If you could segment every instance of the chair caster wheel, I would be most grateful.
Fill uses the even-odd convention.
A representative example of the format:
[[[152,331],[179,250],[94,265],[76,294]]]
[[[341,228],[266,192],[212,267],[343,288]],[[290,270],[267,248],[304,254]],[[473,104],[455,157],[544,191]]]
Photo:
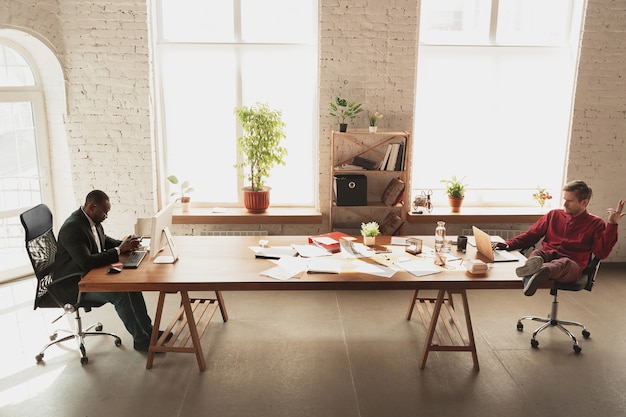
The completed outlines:
[[[88,357],[81,357],[81,361],[80,359],[82,365],[87,364],[88,362]]]
[[[524,327],[522,323],[520,322],[518,322],[516,328],[517,326],[517,330],[519,331],[522,331]]]
[[[574,350],[576,354],[579,354],[581,352],[582,348],[578,345],[574,344],[573,347]]]
[[[539,343],[536,339],[531,339],[531,346],[536,349],[537,347],[538,349]]]
[[[114,345],[118,347],[121,346],[122,342],[121,338],[117,337],[119,338],[116,338],[114,343],[116,344]]]
[[[590,337],[590,332],[586,330],[583,330],[582,333],[583,337],[586,339]]]
[[[98,324],[95,328],[95,330],[99,332],[103,330],[103,326],[102,324]]]
[[[44,355],[45,354],[41,353],[37,355],[36,356],[35,358],[38,363],[41,362],[44,356]]]

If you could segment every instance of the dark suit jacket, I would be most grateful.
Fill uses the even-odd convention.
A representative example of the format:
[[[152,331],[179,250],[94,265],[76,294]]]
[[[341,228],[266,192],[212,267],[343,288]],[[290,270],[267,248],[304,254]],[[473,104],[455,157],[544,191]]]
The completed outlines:
[[[103,250],[100,254],[88,219],[84,212],[80,208],[69,216],[60,229],[58,236],[58,246],[55,263],[53,280],[72,274],[79,273],[81,277],[94,268],[103,266],[120,261],[116,248],[121,245],[122,241],[107,236],[101,224],[95,225],[100,238],[100,244]],[[53,292],[65,301],[76,300],[78,295],[78,279],[60,283]]]

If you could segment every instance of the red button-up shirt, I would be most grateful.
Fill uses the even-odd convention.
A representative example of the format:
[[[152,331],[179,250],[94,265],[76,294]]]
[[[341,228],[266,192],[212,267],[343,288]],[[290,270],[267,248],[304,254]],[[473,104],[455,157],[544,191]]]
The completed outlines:
[[[557,257],[567,257],[575,261],[583,270],[587,265],[591,253],[601,259],[607,258],[617,241],[617,224],[608,224],[601,218],[586,211],[574,217],[568,214],[562,209],[555,209],[542,216],[528,231],[506,241],[511,249],[523,249],[533,246],[543,237],[542,250],[552,253],[556,253]]]

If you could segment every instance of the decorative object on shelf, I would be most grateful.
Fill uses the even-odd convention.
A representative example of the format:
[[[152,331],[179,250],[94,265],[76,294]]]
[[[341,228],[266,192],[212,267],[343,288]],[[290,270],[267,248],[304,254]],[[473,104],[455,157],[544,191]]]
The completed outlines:
[[[391,210],[385,217],[380,226],[380,232],[385,236],[391,236],[395,235],[399,233],[401,228],[404,224],[405,220]]]
[[[538,202],[539,206],[543,208],[546,201],[552,199],[552,198],[551,194],[544,188],[539,186],[537,188],[537,192],[532,195],[534,199]]]
[[[172,192],[171,195],[172,196],[180,194],[178,198],[181,202],[183,212],[188,212],[190,201],[190,197],[185,194],[191,192],[195,190],[190,186],[189,181],[183,181],[180,185],[178,179],[175,175],[171,175],[166,178],[171,184],[175,185],[179,185],[180,193]]]
[[[369,125],[369,132],[374,134],[377,130],[377,123],[382,117],[383,119],[383,114],[380,113],[376,111],[374,114],[370,114],[368,115]]]
[[[416,196],[412,204],[412,213],[419,214],[423,214],[423,208],[429,213],[431,213],[433,209],[431,198],[432,194],[432,189],[427,191],[423,191],[418,195]]]
[[[382,203],[386,205],[392,207],[397,205],[401,203],[404,193],[405,187],[405,183],[399,178],[392,178],[383,192],[381,199]]]
[[[334,102],[329,103],[330,115],[339,118],[340,132],[347,132],[347,120],[354,118],[358,114],[363,111],[362,104],[358,103],[355,101],[349,102],[345,99],[338,97],[337,96]]]
[[[361,233],[364,238],[364,244],[368,246],[375,245],[375,237],[380,234],[379,225],[377,222],[370,222],[361,224]]]
[[[455,174],[451,179],[444,179],[439,182],[446,184],[446,193],[449,198],[449,202],[452,212],[457,214],[460,210],[464,197],[465,189],[468,185],[463,183],[465,177],[458,179]]]
[[[286,138],[284,131],[285,124],[282,120],[282,112],[278,110],[272,110],[266,103],[256,103],[253,107],[242,106],[235,108],[235,113],[244,131],[243,135],[237,139],[239,149],[243,156],[243,161],[235,165],[236,168],[248,169],[247,173],[242,174],[251,184],[243,188],[244,198],[244,205],[250,213],[264,213],[270,205],[269,195],[270,189],[265,183],[272,168],[277,164],[285,165],[284,159],[288,152],[281,144],[281,140]]]

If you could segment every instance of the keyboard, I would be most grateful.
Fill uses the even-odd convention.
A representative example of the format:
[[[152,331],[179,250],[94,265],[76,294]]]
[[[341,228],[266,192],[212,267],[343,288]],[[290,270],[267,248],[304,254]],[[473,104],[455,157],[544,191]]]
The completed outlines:
[[[130,269],[136,269],[140,264],[146,255],[148,251],[144,251],[136,250],[131,253],[127,259],[123,264],[123,268]]]

